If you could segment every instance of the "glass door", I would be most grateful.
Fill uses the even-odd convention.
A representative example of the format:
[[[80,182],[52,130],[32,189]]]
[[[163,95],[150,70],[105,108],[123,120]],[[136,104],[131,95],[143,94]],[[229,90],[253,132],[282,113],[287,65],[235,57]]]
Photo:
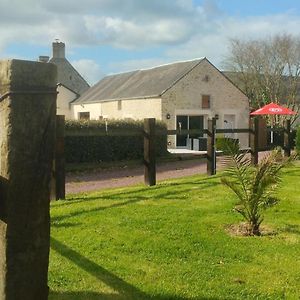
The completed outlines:
[[[196,116],[191,116],[177,115],[176,128],[177,130],[180,129],[184,130],[189,129],[203,129],[204,127],[204,116],[200,115]],[[176,147],[181,148],[187,148],[188,144],[188,140],[189,142],[189,147],[193,148],[192,142],[194,138],[204,137],[203,136],[202,132],[201,134],[199,133],[200,134],[184,135],[177,135],[176,138]]]
[[[189,129],[199,129],[203,130],[204,124],[204,117],[202,116],[189,116]],[[190,135],[190,138],[196,138],[203,137],[203,133],[199,134],[196,134]]]

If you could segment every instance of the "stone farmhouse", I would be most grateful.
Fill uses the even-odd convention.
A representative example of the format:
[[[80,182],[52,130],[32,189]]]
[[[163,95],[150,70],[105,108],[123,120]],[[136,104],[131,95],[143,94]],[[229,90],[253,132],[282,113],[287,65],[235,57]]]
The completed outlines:
[[[114,119],[131,119],[135,120],[152,117],[164,121],[169,129],[188,129],[207,128],[207,118],[218,117],[217,128],[249,128],[249,102],[247,96],[223,74],[206,58],[174,63],[143,70],[139,70],[105,77],[86,91],[77,99],[71,103],[73,119],[99,119],[103,118]],[[169,148],[190,148],[192,143],[197,150],[202,137],[176,136],[170,136],[168,142]],[[231,137],[239,139],[241,147],[248,147],[248,134],[226,134]]]
[[[49,56],[40,56],[38,61],[42,62],[55,64],[57,67],[57,80],[58,78],[57,89],[58,93],[57,98],[57,115],[64,115],[68,119],[72,119],[73,115],[71,109],[71,105],[72,101],[76,100],[82,94],[90,88],[89,84],[85,80],[66,58],[65,53],[65,43],[57,41],[52,43],[52,57],[49,61]]]

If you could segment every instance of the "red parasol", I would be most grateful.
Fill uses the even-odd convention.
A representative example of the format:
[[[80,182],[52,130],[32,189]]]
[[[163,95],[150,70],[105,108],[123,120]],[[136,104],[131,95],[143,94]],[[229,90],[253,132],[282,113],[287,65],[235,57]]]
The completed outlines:
[[[287,108],[280,106],[275,103],[270,103],[255,111],[249,114],[252,116],[259,115],[294,115],[297,113]],[[273,143],[273,129],[271,132],[271,143]],[[273,128],[273,124],[272,123],[271,128]]]
[[[289,109],[278,105],[274,103],[270,103],[255,111],[249,114],[252,115],[294,115],[297,113]]]

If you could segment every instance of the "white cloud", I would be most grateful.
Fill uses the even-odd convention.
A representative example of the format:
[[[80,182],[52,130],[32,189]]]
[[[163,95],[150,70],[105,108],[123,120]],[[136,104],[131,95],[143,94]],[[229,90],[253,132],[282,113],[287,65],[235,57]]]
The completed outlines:
[[[85,27],[96,44],[100,42],[113,45],[117,47],[125,48],[129,49],[134,48],[142,48],[148,46],[179,43],[187,39],[192,32],[191,28],[185,23],[180,20],[165,19],[156,21],[156,22],[149,24],[140,24],[129,20],[125,20],[118,18],[105,17],[85,16]]]
[[[219,67],[227,50],[228,38],[261,37],[278,33],[286,33],[297,34],[300,27],[300,18],[294,11],[290,11],[275,15],[241,17],[232,17],[221,11],[214,0],[203,0],[199,6],[192,0],[95,0],[73,1],[71,6],[68,1],[54,0],[0,0],[0,53],[4,53],[8,45],[14,42],[41,45],[47,45],[56,38],[67,43],[68,49],[76,46],[103,45],[126,49],[138,49],[164,46],[166,50],[163,57],[150,59],[130,60],[119,64],[120,70],[139,68],[145,66],[150,67],[149,63],[158,64],[177,60],[190,59],[206,56]],[[77,62],[83,74],[95,74],[89,76],[92,83],[101,72],[90,59]]]
[[[210,24],[198,32],[195,32],[187,42],[171,48],[166,51],[166,56],[175,59],[190,59],[205,56],[213,62],[217,67],[221,67],[225,57],[228,53],[229,40],[232,38],[246,39],[257,38],[264,38],[276,34],[287,33],[297,35],[300,33],[295,29],[300,27],[300,19],[297,15],[285,14],[241,18],[233,18],[225,15],[221,18],[212,20]]]
[[[44,44],[57,37],[73,45],[106,44],[124,48],[135,48],[143,46],[180,43],[188,39],[194,28],[193,23],[197,14],[193,9],[193,2],[189,0],[166,1],[156,0],[149,1],[131,0],[124,1],[116,0],[87,0],[83,2],[76,1],[71,4],[58,0],[26,0],[2,0],[0,4],[0,45],[4,46],[14,41],[23,42],[32,42],[38,44]],[[184,1],[188,4],[185,8]]]
[[[81,59],[79,60],[73,61],[71,62],[74,67],[91,86],[101,79],[104,75],[100,67],[95,61],[88,59]]]

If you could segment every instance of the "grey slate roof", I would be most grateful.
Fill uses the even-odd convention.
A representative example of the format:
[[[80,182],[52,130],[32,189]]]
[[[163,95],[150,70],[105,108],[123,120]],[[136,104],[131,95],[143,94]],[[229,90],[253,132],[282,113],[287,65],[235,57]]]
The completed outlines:
[[[49,62],[54,64],[57,66],[58,82],[62,84],[76,93],[80,95],[84,93],[85,91],[89,89],[89,85],[70,63],[66,58],[58,58],[52,57]]]
[[[91,103],[101,102],[111,100],[133,99],[138,98],[144,98],[157,97],[161,96],[164,92],[170,88],[179,80],[195,67],[203,61],[203,59],[196,59],[196,60],[173,63],[144,70],[140,70],[119,74],[107,76],[105,77],[92,87],[86,91],[83,95],[74,102],[74,104]]]

